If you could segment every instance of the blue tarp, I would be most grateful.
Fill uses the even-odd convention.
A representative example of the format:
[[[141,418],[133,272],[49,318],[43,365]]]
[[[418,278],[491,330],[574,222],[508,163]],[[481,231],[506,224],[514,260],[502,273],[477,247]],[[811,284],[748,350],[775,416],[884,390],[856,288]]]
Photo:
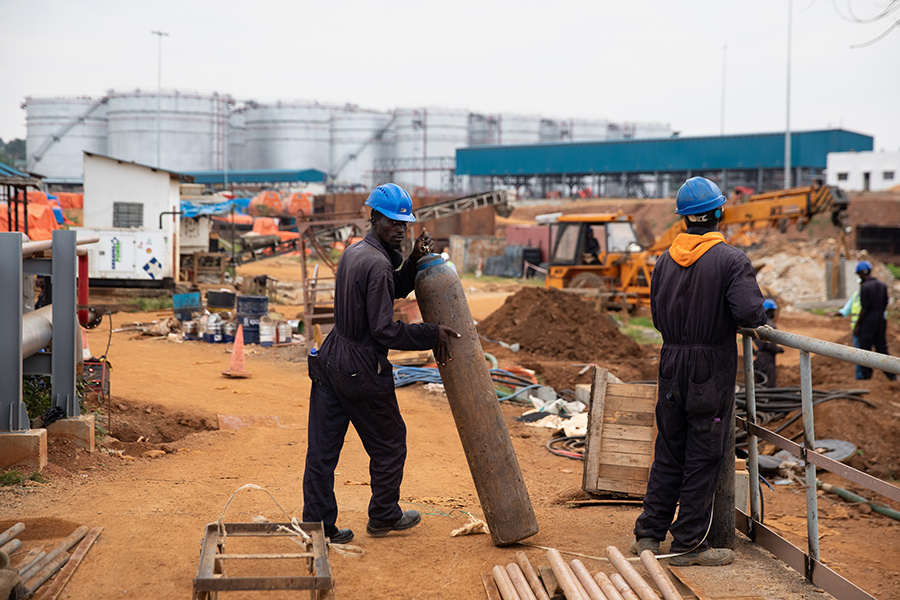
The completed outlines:
[[[235,212],[241,214],[246,213],[250,200],[249,198],[241,198],[213,204],[201,204],[188,201],[181,201],[182,218],[193,218],[205,215],[225,215],[230,214],[233,204]]]

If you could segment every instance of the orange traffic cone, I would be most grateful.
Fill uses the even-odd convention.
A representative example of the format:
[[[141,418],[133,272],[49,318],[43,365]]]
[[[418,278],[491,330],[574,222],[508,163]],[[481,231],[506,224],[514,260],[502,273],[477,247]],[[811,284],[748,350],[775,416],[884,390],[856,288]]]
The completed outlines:
[[[250,373],[244,370],[243,335],[242,325],[239,325],[236,333],[229,369],[222,372],[223,376],[234,378],[247,378],[252,377]]]

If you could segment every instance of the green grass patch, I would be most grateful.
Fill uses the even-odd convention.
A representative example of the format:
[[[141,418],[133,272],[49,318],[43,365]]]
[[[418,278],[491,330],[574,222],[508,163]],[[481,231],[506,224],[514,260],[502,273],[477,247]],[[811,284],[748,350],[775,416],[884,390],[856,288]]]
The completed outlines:
[[[163,296],[165,297],[151,298],[135,298],[130,301],[130,303],[134,308],[134,312],[151,312],[173,308],[173,301],[171,296]]]
[[[636,341],[639,344],[651,344],[662,345],[662,338],[658,331],[651,327],[649,328],[631,324],[628,326],[620,327],[620,332]]]
[[[477,281],[481,283],[509,284],[516,283],[523,285],[537,287],[543,287],[544,283],[543,279],[534,278],[530,278],[523,280],[520,278],[509,278],[493,276],[483,276],[476,278],[474,274],[466,272],[460,275],[460,279],[464,282],[471,281]]]
[[[888,270],[895,279],[900,279],[900,265],[896,265],[889,263],[885,265]]]
[[[812,308],[807,310],[807,312],[820,316],[826,316],[834,311],[823,308]]]
[[[0,486],[7,486],[22,485],[27,481],[35,481],[39,483],[47,483],[47,481],[39,472],[35,472],[27,476],[17,471],[11,471],[0,474]]]
[[[50,376],[40,375],[23,375],[22,395],[29,417],[32,419],[41,415],[51,407],[51,380]]]

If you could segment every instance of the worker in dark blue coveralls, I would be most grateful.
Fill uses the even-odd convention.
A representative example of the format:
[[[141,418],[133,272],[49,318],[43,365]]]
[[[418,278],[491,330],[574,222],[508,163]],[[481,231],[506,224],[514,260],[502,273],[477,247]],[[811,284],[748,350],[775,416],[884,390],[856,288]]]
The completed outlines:
[[[856,271],[861,280],[859,295],[860,311],[852,333],[857,339],[859,349],[870,350],[874,347],[876,352],[883,354],[889,354],[886,338],[886,327],[885,312],[888,302],[888,293],[887,288],[882,282],[871,276],[872,265],[867,261],[860,261],[857,266]],[[873,370],[869,367],[861,366],[859,370],[860,378],[866,380],[872,378]],[[886,377],[892,381],[898,379],[896,374],[885,372]]]
[[[318,350],[313,349],[308,356],[308,371],[312,380],[308,427],[308,445],[303,482],[304,503],[302,519],[306,522],[323,522],[326,536],[334,543],[348,543],[355,536],[350,528],[337,529],[338,508],[334,492],[334,475],[349,423],[353,424],[370,459],[371,498],[368,509],[367,533],[375,537],[413,528],[422,518],[416,510],[402,511],[398,503],[406,455],[406,428],[398,407],[388,349],[411,350],[434,349],[436,360],[443,365],[451,359],[450,338],[460,335],[447,327],[429,323],[409,324],[393,320],[393,300],[405,297],[413,290],[418,259],[433,250],[433,240],[424,229],[415,241],[413,251],[405,262],[398,251],[407,231],[408,223],[415,222],[410,195],[396,184],[386,184],[374,189],[365,204],[371,208],[371,229],[363,240],[348,247],[340,260],[336,275],[334,313],[335,325]]]
[[[670,552],[682,555],[668,559],[675,566],[731,564],[735,556],[730,549],[710,548],[706,540],[721,461],[735,459],[725,455],[727,437],[733,435],[734,389],[737,365],[736,331],[740,327],[757,327],[766,323],[762,297],[751,263],[743,253],[725,243],[717,228],[726,199],[717,186],[707,179],[696,177],[687,180],[677,193],[677,213],[685,217],[687,232],[678,235],[667,252],[660,257],[652,273],[650,297],[653,322],[664,338],[659,362],[656,416],[658,434],[642,513],[636,521],[632,550],[636,555],[647,548],[656,554],[668,531],[673,537]],[[678,505],[678,518],[673,522]]]
[[[766,378],[757,378],[758,383],[764,381],[763,385],[768,388],[777,388],[777,376],[776,355],[785,351],[779,345],[771,342],[766,342],[758,339],[754,339],[756,350],[754,361],[754,372],[758,374],[763,374]],[[766,299],[763,304],[766,316],[768,326],[777,329],[774,320],[775,311],[779,309],[775,301],[771,299]]]

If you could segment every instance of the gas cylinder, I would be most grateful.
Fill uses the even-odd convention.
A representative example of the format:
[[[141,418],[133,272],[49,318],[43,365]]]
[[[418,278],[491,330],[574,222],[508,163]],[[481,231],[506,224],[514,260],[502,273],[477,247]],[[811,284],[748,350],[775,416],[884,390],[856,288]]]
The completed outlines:
[[[439,255],[431,254],[418,260],[415,284],[416,299],[424,321],[444,325],[458,332],[462,337],[451,340],[452,361],[438,367],[493,543],[497,546],[508,545],[538,533],[538,525],[497,397],[474,322],[458,274]]]

